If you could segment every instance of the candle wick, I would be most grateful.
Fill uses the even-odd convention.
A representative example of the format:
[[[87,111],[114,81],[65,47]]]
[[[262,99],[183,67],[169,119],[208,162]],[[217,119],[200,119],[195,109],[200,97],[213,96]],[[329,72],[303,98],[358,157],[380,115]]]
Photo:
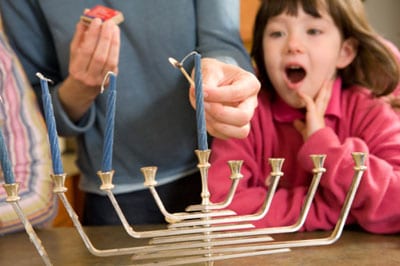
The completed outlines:
[[[175,59],[171,57],[170,56],[169,61],[174,67],[179,69],[190,84],[193,88],[194,86],[194,82],[193,80],[186,71],[183,66],[181,62],[179,62]]]
[[[101,89],[100,93],[102,94],[104,92],[105,88],[104,89],[105,84],[107,81],[110,75],[115,75],[113,76],[117,75],[113,72],[112,71],[108,71],[105,76],[103,80],[101,85]]]
[[[180,63],[183,65],[184,62],[190,57],[194,55],[199,54],[197,51],[193,51],[188,54],[182,59]]]
[[[37,71],[36,76],[42,80],[49,82],[53,84],[54,82],[50,79],[45,77],[42,73],[38,72]]]
[[[195,85],[193,80],[187,72],[183,66],[183,64],[189,57],[199,53],[196,51],[192,51],[183,58],[180,62],[177,60],[171,57],[168,58],[169,61],[171,65],[175,66],[174,67],[179,69],[193,88]]]

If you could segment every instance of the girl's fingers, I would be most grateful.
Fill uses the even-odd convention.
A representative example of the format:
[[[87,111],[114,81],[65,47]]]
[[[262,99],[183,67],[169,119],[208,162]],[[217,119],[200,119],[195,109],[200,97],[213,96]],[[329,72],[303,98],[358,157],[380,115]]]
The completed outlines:
[[[302,134],[305,140],[315,132],[321,128],[325,127],[324,117],[325,111],[329,102],[330,97],[331,85],[325,82],[322,86],[314,100],[309,96],[301,92],[298,92],[299,97],[304,101],[306,110],[305,120],[304,124],[299,121],[294,123],[295,128]]]
[[[300,97],[304,102],[306,106],[307,112],[314,112],[316,108],[315,105],[314,100],[310,97],[302,92],[298,92],[298,94]]]
[[[333,83],[333,81],[331,80],[326,80],[322,85],[322,86],[316,98],[315,102],[316,108],[320,114],[321,113],[324,114],[326,110],[330,100],[332,91]]]

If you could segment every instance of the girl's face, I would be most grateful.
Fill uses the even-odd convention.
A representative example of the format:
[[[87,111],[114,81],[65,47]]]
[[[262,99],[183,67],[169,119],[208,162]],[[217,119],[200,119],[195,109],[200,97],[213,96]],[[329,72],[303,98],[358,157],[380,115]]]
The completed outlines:
[[[263,42],[264,60],[268,75],[276,91],[284,101],[294,108],[301,108],[305,106],[303,102],[296,92],[300,91],[314,99],[321,87],[324,81],[334,79],[337,69],[346,67],[353,59],[355,55],[355,50],[353,43],[350,39],[343,41],[339,30],[334,23],[330,15],[325,11],[320,11],[321,17],[316,17],[306,14],[300,7],[297,16],[293,16],[289,15],[285,12],[269,19],[264,32]]]

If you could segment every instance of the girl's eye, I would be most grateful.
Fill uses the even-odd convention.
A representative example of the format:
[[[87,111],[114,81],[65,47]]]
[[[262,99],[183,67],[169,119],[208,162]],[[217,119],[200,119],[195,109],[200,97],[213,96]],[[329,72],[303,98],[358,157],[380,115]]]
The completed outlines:
[[[322,33],[322,31],[317,29],[310,29],[306,31],[308,32],[307,33],[311,35],[318,35]]]
[[[283,32],[277,31],[272,31],[274,32],[270,32],[268,35],[273,38],[278,38],[283,36],[284,34]]]

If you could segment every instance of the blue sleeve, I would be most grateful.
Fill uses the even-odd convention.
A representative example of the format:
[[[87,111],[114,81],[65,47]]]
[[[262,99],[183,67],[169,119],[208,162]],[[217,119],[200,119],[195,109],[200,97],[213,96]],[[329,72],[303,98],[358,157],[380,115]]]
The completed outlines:
[[[67,137],[72,137],[77,135],[83,133],[88,130],[94,125],[95,121],[95,110],[96,108],[94,104],[93,104],[82,118],[78,122],[73,122],[65,111],[59,99],[58,90],[59,86],[55,87],[51,94],[54,112],[55,117],[57,124],[57,129],[60,136]]]
[[[240,35],[240,0],[198,0],[196,4],[198,48],[199,52],[205,57],[213,57],[225,62],[238,65],[247,70],[253,72],[253,70],[249,56],[243,45]]]

